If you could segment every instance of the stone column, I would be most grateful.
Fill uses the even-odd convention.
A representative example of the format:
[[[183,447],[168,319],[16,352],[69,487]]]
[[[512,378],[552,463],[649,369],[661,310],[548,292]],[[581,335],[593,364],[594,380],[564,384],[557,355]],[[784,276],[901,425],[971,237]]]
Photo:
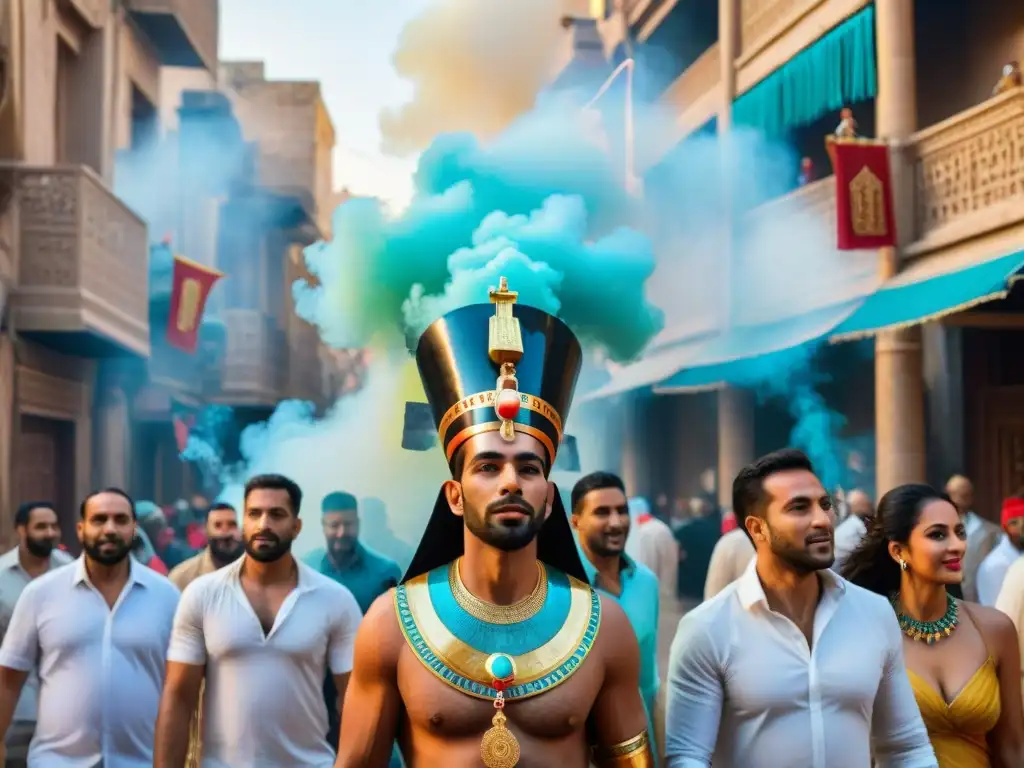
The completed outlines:
[[[754,460],[754,435],[755,401],[753,392],[734,388],[725,388],[718,393],[718,493],[719,503],[722,507],[731,508],[732,501],[731,494],[732,482],[739,470]]]
[[[620,476],[627,490],[627,495],[636,495],[643,492],[640,486],[644,476],[641,470],[642,453],[640,432],[641,424],[638,401],[632,394],[623,395],[621,406],[621,451]]]
[[[725,225],[722,235],[721,252],[726,255],[725,267],[721,272],[724,315],[722,319],[723,327],[731,327],[734,318],[732,264],[734,252],[735,211],[733,207],[732,185],[736,180],[732,175],[737,165],[731,158],[730,132],[732,127],[732,105],[737,93],[737,70],[735,62],[740,53],[741,35],[741,6],[739,0],[719,0],[719,37],[722,99],[717,118],[717,126],[725,170],[722,175],[724,186]],[[731,508],[731,488],[733,479],[740,469],[754,459],[754,431],[755,403],[753,393],[733,388],[725,388],[718,393],[718,494],[720,506]]]
[[[929,482],[938,486],[943,485],[950,475],[962,471],[966,464],[965,439],[963,358],[963,328],[939,323],[930,323],[922,328],[922,368],[928,406],[926,414],[927,424],[927,466]]]
[[[877,494],[882,494],[899,484],[925,481],[926,461],[921,329],[915,328],[880,333],[876,340],[875,364],[876,400],[876,452]],[[916,88],[913,3],[906,0],[877,0],[876,5],[876,41],[878,77],[878,95],[876,101],[876,118],[879,138],[893,141],[892,164],[894,199],[901,245],[913,240],[913,169],[904,145],[917,128]],[[880,275],[888,280],[900,270],[899,249],[886,248],[880,250]]]
[[[130,418],[129,401],[119,377],[106,370],[97,379],[96,405],[93,428],[95,437],[95,476],[92,481],[99,487],[112,486],[127,489],[129,482],[129,466]]]
[[[741,17],[740,0],[719,0],[719,42],[721,77],[720,82],[722,100],[717,120],[718,129],[720,133],[731,128],[731,105],[736,96],[736,71],[735,60],[740,55],[741,31]]]

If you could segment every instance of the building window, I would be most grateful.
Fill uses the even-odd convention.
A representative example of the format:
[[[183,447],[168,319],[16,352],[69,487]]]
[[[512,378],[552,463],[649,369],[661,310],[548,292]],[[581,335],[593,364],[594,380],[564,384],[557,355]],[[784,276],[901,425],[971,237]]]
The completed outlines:
[[[62,39],[58,37],[57,44],[56,89],[54,107],[54,162],[58,164],[72,162],[71,133],[70,128],[74,105],[72,101],[74,94],[73,80],[78,57],[73,49]]]
[[[157,138],[158,130],[158,120],[156,107],[133,83],[130,87],[131,93],[131,118],[130,149],[136,151],[145,148],[154,144]]]

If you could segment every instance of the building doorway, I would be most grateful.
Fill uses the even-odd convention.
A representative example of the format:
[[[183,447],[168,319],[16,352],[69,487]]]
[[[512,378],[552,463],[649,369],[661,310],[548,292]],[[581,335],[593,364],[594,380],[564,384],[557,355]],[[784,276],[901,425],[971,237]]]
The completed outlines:
[[[16,505],[28,501],[49,501],[55,505],[61,525],[63,543],[76,553],[80,548],[75,531],[78,518],[75,496],[75,422],[21,414],[14,460],[15,464],[14,484]]]
[[[990,519],[997,519],[1002,500],[1024,490],[1024,385],[986,388],[982,397],[981,442],[977,466],[981,473],[977,490],[979,513]]]

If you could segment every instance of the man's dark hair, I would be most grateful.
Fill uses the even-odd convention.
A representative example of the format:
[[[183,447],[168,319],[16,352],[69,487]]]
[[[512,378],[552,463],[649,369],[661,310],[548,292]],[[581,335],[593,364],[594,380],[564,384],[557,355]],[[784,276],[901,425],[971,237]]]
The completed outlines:
[[[611,488],[621,490],[625,495],[625,486],[620,477],[613,473],[601,471],[597,471],[584,476],[574,485],[571,494],[571,508],[573,513],[578,512],[578,507],[586,495],[593,491]]]
[[[813,465],[805,454],[799,450],[786,448],[764,455],[742,469],[736,476],[733,483],[732,496],[733,511],[739,527],[746,531],[745,521],[748,516],[753,515],[764,517],[767,499],[764,489],[764,480],[770,476],[780,472],[796,470],[805,470],[813,473]]]
[[[19,505],[15,513],[14,520],[15,527],[24,526],[29,525],[31,512],[36,509],[47,509],[57,514],[56,508],[51,502],[45,501],[29,501]]]
[[[209,512],[219,511],[222,510],[227,510],[236,513],[237,511],[233,505],[226,502],[215,502],[210,508]]]
[[[88,501],[98,495],[106,493],[117,495],[128,501],[131,511],[132,519],[137,521],[136,506],[135,501],[125,490],[115,487],[106,487],[88,493],[83,499],[80,506],[80,518],[84,520],[86,516],[86,506]]]
[[[342,491],[336,491],[326,495],[323,499],[321,506],[322,514],[346,510],[358,510],[358,503],[356,497],[349,493]]]
[[[262,474],[251,477],[245,484],[243,500],[247,502],[249,495],[256,490],[282,490],[286,492],[289,498],[292,515],[298,516],[301,507],[302,492],[297,483],[285,476],[278,474]]]

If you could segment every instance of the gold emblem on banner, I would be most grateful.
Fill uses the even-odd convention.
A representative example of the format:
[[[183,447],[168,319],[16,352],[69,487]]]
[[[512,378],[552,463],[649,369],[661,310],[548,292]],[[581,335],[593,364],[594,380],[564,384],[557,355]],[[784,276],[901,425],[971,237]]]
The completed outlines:
[[[849,183],[851,219],[851,224],[854,235],[858,237],[881,237],[888,233],[885,204],[884,187],[882,181],[865,165]]]
[[[201,286],[198,280],[192,278],[188,278],[182,281],[179,303],[176,319],[176,327],[179,332],[190,333],[196,328],[200,297],[202,292]]]

